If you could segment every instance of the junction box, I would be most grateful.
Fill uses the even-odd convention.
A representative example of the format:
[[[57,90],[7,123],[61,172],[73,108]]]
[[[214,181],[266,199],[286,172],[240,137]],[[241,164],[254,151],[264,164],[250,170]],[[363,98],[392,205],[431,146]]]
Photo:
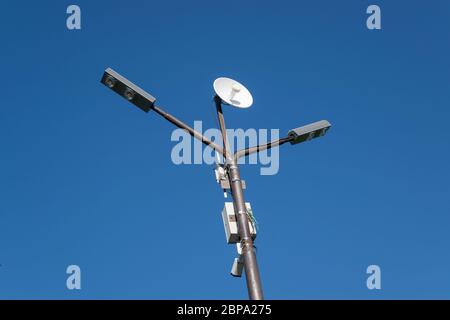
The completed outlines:
[[[241,240],[238,233],[237,218],[234,209],[233,202],[226,202],[222,211],[222,215],[227,243],[230,244],[237,243]],[[252,223],[249,218],[249,226],[251,235],[254,240],[256,237],[256,231]],[[245,203],[247,210],[251,212],[251,208],[250,203],[247,202]]]

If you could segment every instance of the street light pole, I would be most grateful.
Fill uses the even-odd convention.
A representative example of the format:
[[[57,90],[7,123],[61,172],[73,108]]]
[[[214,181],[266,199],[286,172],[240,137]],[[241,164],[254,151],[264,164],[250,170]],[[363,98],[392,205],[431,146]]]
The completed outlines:
[[[243,189],[237,159],[235,156],[230,156],[226,147],[228,144],[225,123],[222,108],[222,100],[216,95],[214,99],[215,101],[218,118],[223,141],[224,159],[225,159],[224,163],[228,172],[229,181],[232,194],[238,229],[242,254],[244,258],[244,265],[249,298],[252,300],[260,300],[264,299],[258,264],[257,263],[256,254],[249,226],[249,221],[243,193]]]
[[[232,100],[224,101],[217,94],[214,98],[223,142],[223,148],[211,141],[200,132],[195,130],[174,116],[155,105],[155,98],[110,68],[107,68],[104,73],[101,82],[108,87],[145,112],[152,110],[179,128],[184,130],[207,146],[224,156],[224,167],[226,171],[233,199],[234,208],[240,241],[240,246],[244,263],[248,291],[250,300],[260,300],[264,299],[255,249],[249,225],[249,219],[243,193],[243,188],[238,165],[239,159],[254,153],[280,146],[288,142],[296,144],[323,136],[332,125],[326,120],[320,121],[301,127],[290,130],[288,136],[262,145],[258,145],[234,152],[228,149],[228,144],[225,123],[222,108],[222,103],[233,104]],[[249,107],[253,100],[247,90],[247,101],[240,107]],[[243,88],[232,86],[232,92],[233,96]]]

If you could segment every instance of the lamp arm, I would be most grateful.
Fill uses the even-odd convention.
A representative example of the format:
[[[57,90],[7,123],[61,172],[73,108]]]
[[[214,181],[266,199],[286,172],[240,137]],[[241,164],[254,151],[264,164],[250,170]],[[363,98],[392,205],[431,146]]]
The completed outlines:
[[[184,130],[189,133],[192,137],[196,138],[204,144],[210,147],[216,151],[223,155],[223,148],[219,146],[213,142],[208,139],[200,133],[172,115],[166,112],[159,107],[153,105],[152,109],[157,113],[176,126]]]
[[[274,147],[280,146],[284,144],[285,143],[289,142],[294,138],[290,137],[286,137],[273,141],[269,142],[269,143],[252,147],[244,149],[237,151],[234,155],[234,157],[236,161],[240,159],[241,157],[250,155],[251,154],[273,148]]]

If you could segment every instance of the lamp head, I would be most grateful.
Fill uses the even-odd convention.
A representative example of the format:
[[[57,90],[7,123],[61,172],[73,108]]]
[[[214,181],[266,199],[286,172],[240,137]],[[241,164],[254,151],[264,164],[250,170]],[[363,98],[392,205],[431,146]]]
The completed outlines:
[[[106,86],[114,91],[132,103],[143,111],[147,112],[153,107],[156,100],[153,96],[148,93],[110,68],[107,68],[104,73],[101,82]]]
[[[290,130],[288,135],[291,139],[292,137],[291,144],[295,144],[310,140],[321,136],[325,135],[328,130],[332,125],[326,120],[322,120],[314,123]]]

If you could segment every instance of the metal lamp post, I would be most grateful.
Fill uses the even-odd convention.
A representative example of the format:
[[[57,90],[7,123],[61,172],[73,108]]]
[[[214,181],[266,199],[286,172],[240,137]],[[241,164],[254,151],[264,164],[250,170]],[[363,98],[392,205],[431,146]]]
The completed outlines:
[[[247,214],[239,168],[236,157],[230,155],[226,147],[228,143],[226,134],[226,130],[224,118],[222,110],[222,99],[216,95],[214,98],[221,132],[223,140],[226,168],[228,172],[229,182],[232,194],[234,206],[234,210],[236,214],[238,230],[244,263],[248,291],[250,300],[263,300],[263,293],[259,270],[252,238],[249,227],[249,223]]]
[[[156,99],[152,96],[113,70],[109,68],[104,72],[101,82],[108,87],[145,112],[152,110],[179,128],[184,130],[204,144],[210,147],[224,157],[224,169],[226,170],[229,184],[231,190],[236,217],[244,265],[249,298],[252,300],[260,300],[264,299],[259,270],[256,257],[256,254],[249,226],[249,221],[243,191],[243,187],[238,164],[238,160],[242,157],[288,143],[294,144],[309,140],[324,135],[331,125],[325,120],[314,123],[303,127],[290,130],[287,137],[261,145],[248,148],[232,153],[228,148],[225,122],[222,107],[223,100],[216,94],[214,98],[220,129],[222,134],[223,146],[220,146],[206,138],[202,133],[198,132],[177,118],[155,105]]]

